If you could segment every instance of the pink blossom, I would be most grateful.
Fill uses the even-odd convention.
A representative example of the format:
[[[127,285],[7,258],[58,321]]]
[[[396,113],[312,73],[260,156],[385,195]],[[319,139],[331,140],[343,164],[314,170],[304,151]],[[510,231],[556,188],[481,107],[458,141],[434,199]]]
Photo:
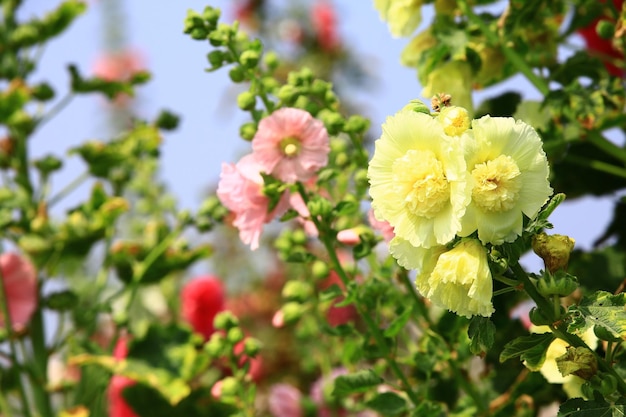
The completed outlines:
[[[337,240],[342,243],[348,245],[357,245],[360,241],[359,231],[358,228],[352,228],[350,229],[346,229],[342,230],[337,233]]]
[[[208,275],[199,277],[188,282],[181,291],[181,303],[182,309],[181,314],[184,320],[191,324],[195,332],[202,334],[207,341],[214,332],[214,327],[213,322],[216,315],[224,309],[225,299],[225,294],[222,282],[217,277]]]
[[[260,166],[253,154],[244,156],[237,164],[223,164],[217,190],[217,194],[222,203],[236,216],[233,224],[239,231],[240,239],[246,244],[250,244],[252,250],[258,249],[260,237],[264,225],[286,209],[288,197],[284,196],[272,212],[268,213],[270,201],[263,193],[263,179],[260,173]]]
[[[315,3],[312,10],[312,22],[316,37],[321,49],[328,51],[332,51],[338,48],[339,44],[339,41],[337,33],[337,21],[335,11],[329,1],[321,0]]]
[[[373,229],[379,231],[382,235],[385,241],[388,243],[395,237],[394,228],[386,221],[381,221],[375,218],[373,210],[368,211],[368,220]]]
[[[517,304],[509,313],[509,317],[513,319],[519,319],[524,327],[527,331],[532,325],[529,314],[532,308],[536,307],[536,303],[532,300],[526,300]]]
[[[114,52],[107,52],[96,59],[93,69],[94,75],[107,81],[127,81],[131,79],[133,75],[144,70],[143,60],[137,52],[132,50],[123,50]]]
[[[271,414],[275,417],[302,417],[304,413],[301,404],[302,394],[298,389],[288,384],[281,384],[274,384],[270,389],[269,396],[269,409]]]
[[[8,308],[12,325],[12,329],[16,331],[22,331],[28,324],[37,307],[38,297],[38,289],[37,274],[34,266],[25,258],[15,253],[11,253],[7,252],[0,255],[0,260],[1,282],[4,286],[4,294],[8,303]],[[5,320],[2,309],[0,312],[0,326],[5,327]]]
[[[278,328],[282,328],[285,324],[284,318],[284,314],[282,310],[278,310],[273,316],[271,322],[273,327]]]
[[[318,232],[317,228],[312,220],[309,220],[310,216],[310,213],[306,204],[302,198],[300,194],[291,194],[289,197],[289,203],[291,207],[298,213],[300,217],[298,219],[302,225],[306,234],[311,237],[318,237]]]
[[[123,394],[124,389],[135,384],[135,381],[125,376],[119,375],[113,375],[109,383],[107,394],[109,406],[109,416],[112,417],[138,417],[137,416],[131,407],[127,404]],[[126,335],[119,338],[113,351],[113,357],[117,360],[123,360],[128,354],[128,341]]]
[[[263,171],[273,175],[279,179],[288,183],[293,183],[297,181],[305,181],[312,177],[318,170],[327,164],[330,150],[328,134],[322,122],[314,118],[306,111],[294,108],[281,108],[259,122],[258,130],[252,141],[253,152]]]

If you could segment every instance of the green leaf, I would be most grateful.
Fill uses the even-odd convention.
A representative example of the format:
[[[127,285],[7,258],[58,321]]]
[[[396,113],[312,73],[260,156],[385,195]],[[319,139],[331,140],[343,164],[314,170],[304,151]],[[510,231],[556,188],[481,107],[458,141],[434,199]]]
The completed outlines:
[[[543,334],[532,334],[527,336],[519,337],[506,344],[500,356],[500,363],[515,357],[520,357],[520,360],[524,361],[527,368],[534,371],[539,370],[545,360],[546,352],[549,346],[556,337],[551,333],[545,333]]]
[[[488,317],[474,316],[470,321],[468,331],[468,335],[471,341],[470,344],[470,351],[474,354],[478,355],[487,352],[493,345],[495,338],[496,328],[493,322]]]
[[[396,336],[404,327],[413,313],[413,308],[409,307],[404,310],[401,314],[394,319],[389,326],[384,332],[384,336],[391,338]]]
[[[602,401],[586,401],[581,398],[575,398],[567,401],[560,406],[557,417],[622,417],[626,416],[625,402],[622,398],[618,403],[612,404]]]
[[[596,326],[600,326],[611,332],[615,336],[626,340],[626,294],[622,293],[615,295],[603,291],[599,291],[588,297],[584,297],[580,304],[569,309],[574,318],[573,322],[568,327],[568,331],[572,332],[584,329],[592,325]]]
[[[364,370],[354,373],[337,377],[334,382],[333,396],[344,396],[347,394],[358,392],[365,392],[370,388],[378,385],[383,382],[383,379],[376,374],[373,370],[370,369]]]
[[[405,399],[397,394],[392,392],[386,392],[379,394],[372,399],[366,402],[366,406],[383,415],[384,416],[394,416],[406,412],[407,408],[407,404]]]

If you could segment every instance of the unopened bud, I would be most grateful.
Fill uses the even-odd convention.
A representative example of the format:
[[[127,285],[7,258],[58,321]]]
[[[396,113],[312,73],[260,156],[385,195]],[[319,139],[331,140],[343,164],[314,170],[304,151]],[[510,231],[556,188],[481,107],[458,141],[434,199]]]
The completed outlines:
[[[220,330],[228,330],[239,325],[239,321],[235,315],[229,311],[222,311],[215,316],[214,321],[214,328]]]
[[[240,93],[237,99],[238,106],[243,110],[251,110],[255,108],[256,103],[256,99],[255,95],[248,91],[243,91],[245,92]]]
[[[408,103],[408,104],[403,107],[402,111],[408,111],[427,114],[430,115],[430,111],[428,107],[421,100],[416,99],[412,100]]]
[[[305,282],[292,280],[287,282],[284,286],[282,291],[282,295],[285,299],[299,301],[301,302],[306,300],[311,297],[313,293],[313,289],[311,285]]]
[[[544,233],[541,233],[534,236],[532,240],[532,248],[535,253],[544,260],[544,264],[547,270],[553,273],[557,271],[566,269],[568,264],[570,255],[575,245],[575,240],[568,236],[555,234],[556,235],[548,235]]]
[[[564,297],[569,295],[578,288],[578,282],[577,278],[563,271],[558,271],[554,275],[549,272],[544,273],[537,283],[537,288],[540,294],[546,297],[555,296]]]

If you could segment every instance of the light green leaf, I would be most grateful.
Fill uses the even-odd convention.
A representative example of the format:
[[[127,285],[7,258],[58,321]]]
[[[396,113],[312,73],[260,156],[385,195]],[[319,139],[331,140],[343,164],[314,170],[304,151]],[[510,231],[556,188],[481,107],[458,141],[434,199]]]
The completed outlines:
[[[391,338],[395,337],[404,327],[413,313],[413,309],[414,308],[410,307],[405,309],[402,313],[393,320],[389,326],[384,332],[384,336]]]
[[[598,291],[589,297],[585,297],[578,306],[571,307],[569,311],[572,313],[574,319],[568,328],[569,332],[580,331],[591,326],[600,326],[611,332],[615,336],[626,340],[626,298],[625,293],[614,295],[610,293],[602,291]]]
[[[567,401],[561,405],[557,417],[622,417],[626,416],[626,408],[623,400],[617,403],[612,404],[602,401],[586,401],[581,398],[575,398]]]
[[[395,416],[402,413],[405,413],[407,409],[407,403],[405,399],[397,394],[392,392],[385,392],[380,394],[379,394],[372,399],[366,402],[366,406],[379,413],[385,416]]]

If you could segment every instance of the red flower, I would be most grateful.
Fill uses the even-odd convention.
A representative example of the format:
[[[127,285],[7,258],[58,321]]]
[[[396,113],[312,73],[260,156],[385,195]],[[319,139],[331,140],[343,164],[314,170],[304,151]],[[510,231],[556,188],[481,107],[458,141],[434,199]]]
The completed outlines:
[[[186,321],[193,327],[194,331],[203,335],[206,341],[209,339],[214,330],[213,322],[216,315],[220,312],[224,310],[225,298],[224,290],[222,282],[216,276],[201,276],[189,282],[182,290],[181,295],[182,317]]]
[[[337,31],[336,15],[333,6],[327,0],[320,0],[313,6],[312,13],[312,22],[314,31],[318,42],[321,48],[326,51],[334,51],[339,45],[339,41]]]
[[[136,382],[130,378],[120,375],[113,375],[110,381],[107,393],[109,405],[109,417],[137,417],[137,415],[127,403],[123,396],[123,391],[126,387],[134,385]],[[124,359],[128,354],[127,338],[123,336],[119,338],[113,351],[113,357],[118,360]]]
[[[26,327],[36,309],[38,297],[37,276],[34,266],[26,259],[15,253],[3,253],[0,257],[1,284],[4,285],[4,293],[8,304],[8,308],[13,330],[20,331]],[[0,308],[0,327],[5,327],[5,319]]]
[[[603,61],[605,66],[610,74],[620,77],[624,76],[624,69],[618,67],[610,61],[614,59],[623,60],[624,56],[622,52],[615,48],[610,39],[604,39],[599,36],[596,30],[597,23],[604,20],[615,23],[615,21],[606,17],[598,17],[587,26],[578,30],[578,33],[584,38],[588,49],[591,54],[596,55]],[[618,11],[622,9],[623,0],[613,0],[613,4]]]
[[[357,312],[354,306],[350,305],[341,307],[337,307],[336,304],[340,303],[344,298],[342,295],[335,300],[327,312],[327,319],[330,325],[334,327],[354,320],[357,316]],[[324,290],[330,287],[334,284],[338,285],[341,289],[345,288],[341,280],[335,271],[331,271],[328,277],[320,283],[320,289]]]

